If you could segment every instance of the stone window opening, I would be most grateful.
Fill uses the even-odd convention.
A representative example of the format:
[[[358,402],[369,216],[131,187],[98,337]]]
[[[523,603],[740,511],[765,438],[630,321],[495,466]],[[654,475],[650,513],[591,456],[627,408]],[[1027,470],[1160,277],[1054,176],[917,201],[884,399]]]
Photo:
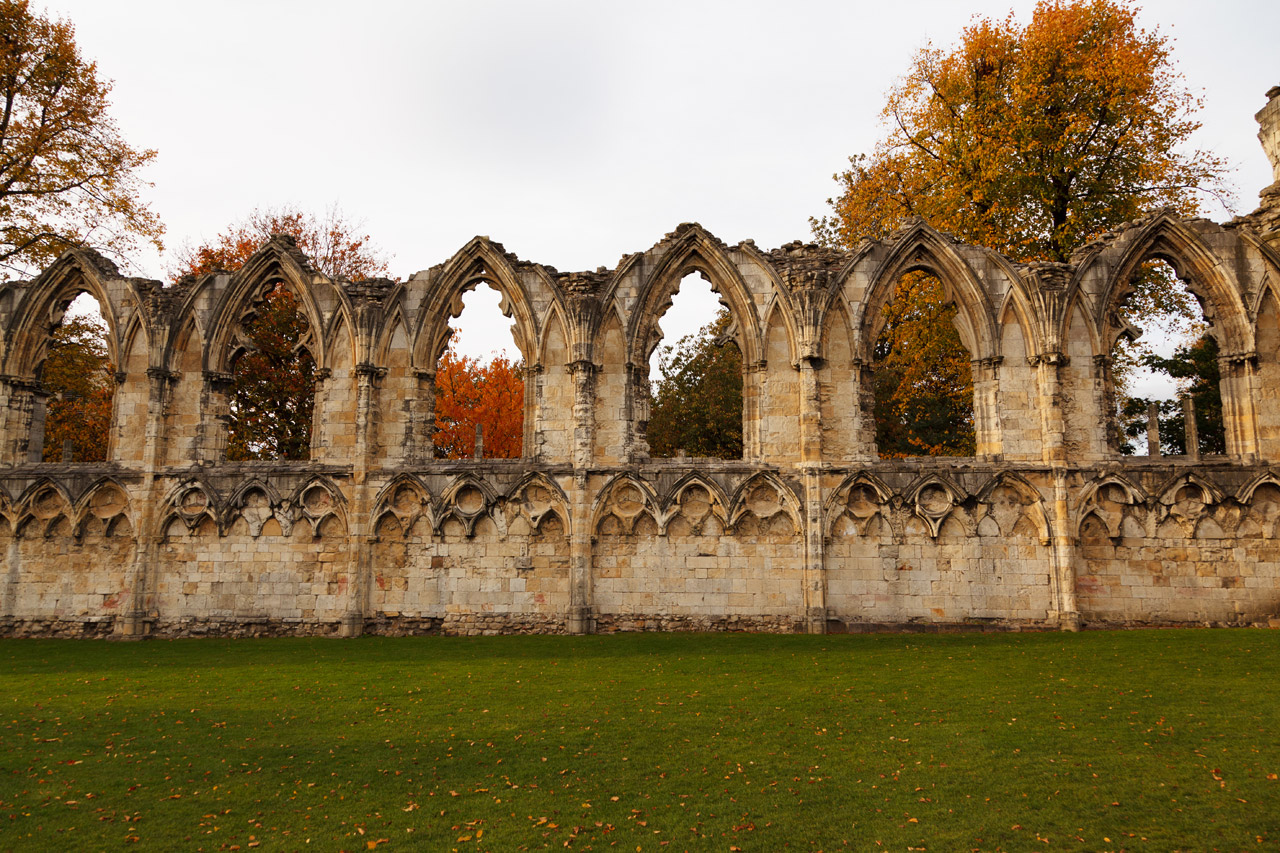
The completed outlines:
[[[967,348],[956,325],[957,307],[938,276],[928,268],[914,268],[900,275],[887,301],[871,319],[872,359],[871,379],[877,453],[881,459],[920,456],[969,457],[976,453],[973,356]]]
[[[1139,263],[1108,322],[1115,336],[1108,359],[1109,410],[1114,422],[1111,431],[1112,444],[1121,455],[1159,456],[1218,455],[1227,453],[1218,357],[1220,348],[1205,309],[1205,300],[1167,258],[1153,255]],[[1194,416],[1189,431],[1187,415]],[[1188,446],[1188,438],[1194,438],[1194,446]]]
[[[436,361],[433,446],[435,458],[521,458],[524,454],[524,429],[526,398],[526,365],[514,333],[514,316],[501,289],[486,276],[472,278],[454,301],[446,344]]]
[[[228,401],[226,460],[230,461],[294,461],[310,459],[317,375],[312,330],[295,295],[282,281],[274,280],[263,284],[240,318],[230,357],[231,372]]]
[[[108,460],[117,368],[111,357],[107,325],[97,299],[86,290],[71,292],[54,303],[50,318],[51,324],[42,359],[34,371],[43,392],[33,423],[32,446],[41,446],[40,461],[47,463],[99,463]]]
[[[693,457],[743,459],[743,356],[736,340],[733,319],[704,273],[694,272],[682,277],[666,308],[654,321],[651,347],[648,356],[647,393],[649,406],[646,435],[652,458]]]

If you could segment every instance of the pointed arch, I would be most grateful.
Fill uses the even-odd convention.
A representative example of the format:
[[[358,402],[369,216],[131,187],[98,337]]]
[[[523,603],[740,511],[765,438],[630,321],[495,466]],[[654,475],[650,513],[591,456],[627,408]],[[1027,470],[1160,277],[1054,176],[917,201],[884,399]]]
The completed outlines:
[[[1236,501],[1242,505],[1251,503],[1257,489],[1268,484],[1280,490],[1280,475],[1270,468],[1268,470],[1258,475],[1241,487],[1234,495]]]
[[[1006,470],[995,474],[975,492],[975,496],[980,502],[989,503],[994,492],[1000,488],[1007,488],[1026,499],[1025,513],[1035,525],[1041,541],[1047,544],[1051,536],[1051,525],[1049,515],[1045,508],[1045,500],[1043,495],[1033,484],[1020,474]]]
[[[801,503],[794,491],[779,477],[771,471],[760,471],[748,477],[734,490],[729,502],[729,526],[734,529],[742,519],[750,513],[763,520],[782,512],[789,517],[797,534],[803,531],[803,515]],[[777,496],[776,506],[764,495],[759,494],[761,489],[767,489]]]
[[[678,479],[667,491],[659,503],[662,513],[669,515],[674,511],[678,511],[680,502],[685,491],[692,487],[701,487],[708,493],[712,510],[716,514],[727,524],[728,520],[729,497],[715,481],[698,471],[690,471]]]
[[[877,265],[869,272],[870,282],[863,300],[858,304],[853,317],[857,349],[860,359],[870,363],[876,338],[875,327],[884,305],[890,300],[900,278],[910,272],[921,271],[931,274],[941,282],[949,302],[956,304],[957,330],[972,359],[991,358],[998,355],[994,308],[978,276],[949,239],[921,220],[916,220],[895,236]],[[851,275],[853,270],[847,267],[843,277]],[[876,256],[866,255],[868,262]]]
[[[1078,284],[1094,271],[1095,265],[1106,264],[1104,284],[1098,299],[1096,314],[1103,324],[1111,324],[1116,306],[1128,291],[1139,264],[1151,258],[1167,262],[1203,304],[1206,320],[1224,355],[1251,353],[1255,348],[1253,331],[1239,285],[1229,267],[1186,221],[1165,209],[1121,235],[1107,251],[1095,255],[1077,271],[1075,280]],[[1100,333],[1108,348],[1122,330],[1108,328]]]
[[[894,497],[894,491],[882,480],[869,471],[855,471],[847,476],[827,497],[823,505],[823,536],[830,536],[840,518],[849,512],[849,503],[850,497],[855,489],[864,488],[871,490],[876,497],[877,514],[883,514],[883,510],[889,509]],[[874,514],[867,514],[868,519]]]
[[[1200,490],[1204,504],[1219,504],[1226,498],[1225,492],[1215,484],[1193,471],[1189,471],[1178,474],[1167,480],[1153,492],[1157,497],[1158,502],[1167,506],[1175,503],[1179,492],[1187,486],[1192,486]]]
[[[1082,511],[1089,503],[1094,502],[1099,492],[1108,485],[1118,486],[1125,494],[1126,499],[1124,503],[1132,505],[1144,505],[1149,502],[1150,496],[1142,486],[1127,476],[1117,471],[1111,471],[1103,474],[1087,483],[1078,495],[1075,504],[1077,511]]]
[[[130,297],[134,307],[145,304],[145,297],[139,288],[141,280],[123,280],[116,266],[95,251],[88,249],[72,249],[65,252],[51,265],[23,288],[11,322],[5,330],[0,373],[27,378],[34,378],[36,368],[43,362],[51,330],[60,323],[67,307],[78,293],[88,293],[97,303],[107,327],[106,340],[109,360],[116,365],[121,365],[123,333],[132,316],[118,304],[125,297]],[[144,334],[150,334],[140,311],[136,321],[144,326]]]
[[[512,264],[516,257],[507,254],[501,244],[493,243],[486,237],[478,236],[471,239],[441,267],[430,272],[418,317],[418,324],[413,338],[414,366],[420,369],[433,370],[447,346],[450,320],[459,316],[462,310],[462,295],[482,282],[498,290],[502,298],[499,307],[504,316],[515,318],[513,334],[515,344],[526,364],[533,364],[536,348],[541,338],[532,299]]]
[[[271,507],[278,507],[284,503],[278,491],[268,482],[256,476],[252,476],[237,485],[228,497],[226,507],[231,510],[237,510],[245,506],[248,496],[255,491],[261,492],[267,499]]]
[[[619,519],[622,524],[624,533],[630,533],[641,516],[647,515],[656,526],[663,520],[659,510],[657,492],[649,482],[630,472],[625,472],[612,477],[597,494],[591,509],[591,529],[593,533],[599,530],[602,520],[611,515]],[[634,494],[627,490],[634,489]]]
[[[682,279],[696,272],[707,281],[731,315],[731,331],[747,365],[761,360],[761,329],[753,298],[738,268],[730,261],[721,242],[696,223],[684,223],[655,248],[666,249],[639,285],[637,298],[626,327],[628,360],[634,364],[646,364],[662,336],[657,324],[669,307]],[[796,349],[793,323],[790,329],[792,351]]]
[[[504,499],[509,507],[514,507],[527,518],[531,528],[536,530],[540,529],[544,521],[552,516],[558,517],[566,530],[570,529],[571,511],[571,502],[561,486],[552,478],[541,472],[529,471],[524,474],[506,494]],[[542,491],[546,495],[538,495],[537,491]]]
[[[244,315],[269,286],[280,283],[292,294],[309,326],[309,349],[318,369],[329,365],[325,331],[336,323],[336,318],[327,318],[316,292],[317,280],[328,284],[329,301],[336,301],[332,313],[348,315],[350,311],[340,291],[312,268],[293,240],[283,235],[276,235],[254,254],[241,269],[232,275],[209,319],[203,362],[203,370],[228,374],[242,345],[238,337]],[[200,282],[205,285],[211,276]]]

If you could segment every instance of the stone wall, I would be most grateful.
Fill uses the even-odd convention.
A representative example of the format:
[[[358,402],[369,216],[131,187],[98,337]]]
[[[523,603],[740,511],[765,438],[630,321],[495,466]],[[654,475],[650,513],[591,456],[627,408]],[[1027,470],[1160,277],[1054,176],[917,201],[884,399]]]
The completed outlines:
[[[1147,624],[1259,624],[1280,618],[1280,216],[1280,196],[1269,187],[1259,211],[1223,226],[1158,210],[1078,250],[1068,264],[1018,264],[914,221],[890,237],[842,253],[799,242],[766,252],[747,241],[729,247],[694,223],[680,226],[651,247],[594,272],[566,273],[518,258],[484,236],[406,281],[335,282],[313,270],[289,238],[273,238],[242,270],[165,284],[126,277],[93,251],[70,251],[34,280],[0,287],[0,632],[8,635],[381,634],[673,630],[852,631],[894,626],[928,630]],[[1122,329],[1116,311],[1140,262],[1167,260],[1203,303],[1219,346],[1227,453],[1220,457],[1124,457],[1116,446],[1109,354]],[[935,274],[957,308],[956,325],[973,361],[975,458],[879,459],[869,382],[877,318],[900,276],[916,269]],[[647,362],[660,337],[657,323],[684,275],[704,275],[730,312],[743,363],[743,459],[653,459],[648,450]],[[435,367],[464,292],[480,284],[498,289],[526,367],[524,458],[512,460],[436,460],[432,445]],[[265,290],[283,285],[297,297],[318,371],[311,460],[233,464],[225,460],[228,386],[244,323]],[[40,463],[46,395],[38,379],[50,334],[70,299],[84,291],[101,303],[119,381],[107,463]],[[1259,118],[1270,140],[1280,119],[1280,88]]]

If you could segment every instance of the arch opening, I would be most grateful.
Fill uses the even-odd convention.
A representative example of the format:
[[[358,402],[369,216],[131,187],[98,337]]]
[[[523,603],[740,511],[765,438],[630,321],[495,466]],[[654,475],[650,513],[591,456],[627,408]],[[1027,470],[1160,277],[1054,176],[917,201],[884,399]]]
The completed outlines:
[[[307,460],[310,456],[317,371],[314,356],[312,330],[294,294],[281,279],[265,282],[241,315],[230,358],[231,368],[226,458],[231,461],[258,460]]]
[[[732,318],[704,276],[693,272],[681,280],[666,312],[656,319],[654,326],[662,337],[656,337],[649,355],[648,389],[650,404],[646,433],[651,456],[661,458],[686,456],[737,459],[743,458],[743,356],[733,334]]]
[[[918,267],[903,273],[875,319],[868,338],[873,340],[871,377],[877,452],[882,459],[916,456],[973,456],[976,446],[972,357],[956,327],[957,308],[934,271]]]
[[[1114,337],[1110,352],[1110,409],[1118,427],[1111,430],[1116,450],[1123,455],[1206,455],[1227,453],[1218,357],[1219,347],[1201,297],[1168,259],[1153,254],[1138,264],[1124,292],[1118,298],[1110,320]],[[1153,406],[1160,446],[1152,449],[1148,437]],[[1194,414],[1194,429],[1189,431],[1186,416],[1188,405]],[[1188,448],[1188,435],[1195,436],[1196,446]]]
[[[459,309],[450,321],[447,343],[436,362],[434,452],[436,458],[519,458],[524,454],[525,384],[525,361],[516,344],[513,319],[505,308],[502,291],[487,277],[472,280],[455,304]]]
[[[112,363],[107,340],[108,328],[97,299],[85,291],[80,291],[59,302],[43,359],[36,372],[46,394],[44,411],[41,462],[101,462],[107,460],[116,382],[116,366]]]

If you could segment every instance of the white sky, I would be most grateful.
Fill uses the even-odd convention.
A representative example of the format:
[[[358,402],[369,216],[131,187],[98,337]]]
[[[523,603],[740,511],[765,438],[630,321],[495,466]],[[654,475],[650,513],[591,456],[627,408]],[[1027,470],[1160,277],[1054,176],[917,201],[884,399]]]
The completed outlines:
[[[50,0],[46,9],[75,23],[80,51],[115,83],[113,114],[130,143],[160,151],[148,173],[150,203],[166,224],[171,248],[210,237],[257,206],[292,204],[319,212],[335,202],[393,256],[392,272],[401,277],[446,260],[474,234],[487,234],[524,258],[568,270],[613,266],[623,254],[647,248],[682,221],[698,221],[730,245],[751,236],[763,249],[810,236],[808,216],[821,215],[847,157],[875,145],[884,95],[921,45],[951,45],[974,15],[1030,17],[1030,0],[894,2],[665,2],[406,2],[98,0]],[[1138,17],[1174,39],[1174,55],[1191,88],[1204,91],[1200,145],[1234,163],[1239,212],[1251,211],[1271,176],[1252,118],[1280,77],[1280,4],[1272,0],[1148,0]],[[696,330],[714,315],[714,303],[670,312],[662,324],[670,340]],[[162,279],[165,259],[153,254],[137,258],[135,273]],[[485,354],[505,342],[479,329],[472,347]],[[1229,216],[1219,208],[1205,212],[1219,222]]]

